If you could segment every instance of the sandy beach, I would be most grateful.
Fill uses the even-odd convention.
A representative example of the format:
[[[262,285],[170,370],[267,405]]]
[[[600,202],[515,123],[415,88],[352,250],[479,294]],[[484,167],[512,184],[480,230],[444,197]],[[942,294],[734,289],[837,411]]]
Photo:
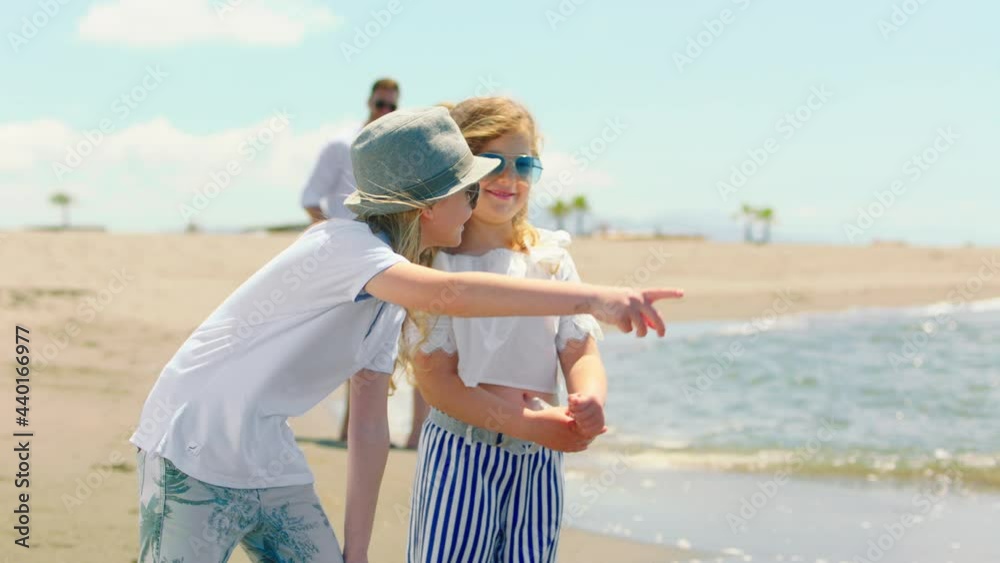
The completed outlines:
[[[192,329],[247,277],[295,239],[293,235],[115,235],[92,233],[7,233],[0,243],[4,267],[0,279],[0,317],[12,357],[15,325],[27,327],[32,337],[30,501],[31,521],[30,551],[12,547],[12,526],[4,525],[0,553],[9,561],[133,561],[137,553],[137,511],[134,449],[127,443],[145,398],[159,371]],[[793,245],[754,246],[692,241],[646,240],[621,241],[579,240],[571,248],[582,277],[589,282],[637,286],[672,286],[686,289],[684,300],[662,306],[667,320],[754,319],[772,315],[860,307],[917,305],[952,300],[976,300],[1000,297],[1000,275],[987,279],[979,273],[998,260],[1000,249],[977,248],[845,247]],[[293,425],[317,478],[317,490],[340,538],[342,529],[346,451],[326,442],[336,434],[336,423],[323,403]],[[398,449],[391,454],[381,494],[371,561],[403,561],[409,493],[415,455]],[[683,561],[694,555],[678,548],[648,545],[567,529],[560,544],[561,561]],[[17,430],[11,411],[4,427],[1,507],[8,515],[15,502],[14,467],[10,433]],[[11,398],[11,377],[3,395]],[[241,552],[232,560],[246,561]]]

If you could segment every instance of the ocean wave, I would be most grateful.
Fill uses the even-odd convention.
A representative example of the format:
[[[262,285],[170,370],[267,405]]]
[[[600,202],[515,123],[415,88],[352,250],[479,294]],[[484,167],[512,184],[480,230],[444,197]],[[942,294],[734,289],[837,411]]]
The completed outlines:
[[[759,332],[806,330],[816,322],[829,321],[862,320],[867,318],[884,319],[887,314],[895,314],[908,317],[928,317],[962,312],[979,313],[1000,311],[1000,298],[987,299],[956,303],[944,301],[929,304],[903,307],[857,307],[836,311],[810,311],[778,316],[769,323],[764,319],[753,319],[738,321],[716,321],[712,323],[700,323],[702,330],[693,332],[729,336],[743,336]]]
[[[811,453],[804,448],[794,450],[774,449],[748,451],[692,448],[679,443],[662,445],[631,439],[617,440],[594,443],[584,456],[577,456],[572,475],[578,476],[600,471],[615,464],[645,472],[702,470],[709,471],[759,474],[783,472],[792,477],[819,478],[833,478],[874,482],[939,482],[944,479],[966,488],[996,491],[1000,490],[1000,453],[953,453],[940,449],[927,453],[898,453],[871,451],[832,452],[822,449]]]
[[[954,303],[954,302],[943,301],[924,306],[912,308],[912,312],[917,315],[932,316],[947,314],[955,312],[991,312],[1000,310],[1000,298],[988,299]]]

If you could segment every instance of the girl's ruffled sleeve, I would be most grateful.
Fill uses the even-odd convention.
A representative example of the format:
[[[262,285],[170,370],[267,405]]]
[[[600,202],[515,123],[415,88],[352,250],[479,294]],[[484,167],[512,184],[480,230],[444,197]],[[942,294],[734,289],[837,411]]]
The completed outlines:
[[[538,248],[543,262],[555,266],[554,278],[569,283],[581,283],[575,264],[567,248],[571,242],[571,236],[565,231],[543,232]],[[581,341],[591,336],[597,340],[603,339],[603,332],[598,322],[592,315],[586,314],[560,316],[556,337],[556,347],[561,353],[572,341]]]

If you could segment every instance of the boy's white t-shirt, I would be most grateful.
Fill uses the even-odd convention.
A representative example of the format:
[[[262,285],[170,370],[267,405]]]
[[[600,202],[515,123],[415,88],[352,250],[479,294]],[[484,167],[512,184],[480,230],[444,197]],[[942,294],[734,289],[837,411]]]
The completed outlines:
[[[377,299],[362,290],[369,280],[387,268],[405,260],[361,222],[335,219],[315,225],[241,285],[192,333],[162,371],[143,408],[139,425],[130,442],[169,460],[183,472],[206,483],[233,488],[257,488],[310,484],[313,478],[286,419],[304,414],[362,368],[389,374],[393,371],[405,309]]]

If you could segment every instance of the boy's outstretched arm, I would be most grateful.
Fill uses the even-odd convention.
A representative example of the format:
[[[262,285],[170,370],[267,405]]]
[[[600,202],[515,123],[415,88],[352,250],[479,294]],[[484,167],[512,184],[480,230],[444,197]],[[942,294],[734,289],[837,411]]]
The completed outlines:
[[[625,332],[636,331],[637,336],[644,337],[650,327],[661,337],[666,332],[662,316],[653,308],[653,303],[662,299],[683,297],[683,290],[666,288],[639,290],[584,284],[569,284],[557,281],[519,279],[497,274],[474,272],[443,272],[408,263],[398,263],[377,274],[365,286],[366,291],[377,298],[413,309],[452,316],[470,317],[568,315],[587,313],[604,322],[615,325]]]

